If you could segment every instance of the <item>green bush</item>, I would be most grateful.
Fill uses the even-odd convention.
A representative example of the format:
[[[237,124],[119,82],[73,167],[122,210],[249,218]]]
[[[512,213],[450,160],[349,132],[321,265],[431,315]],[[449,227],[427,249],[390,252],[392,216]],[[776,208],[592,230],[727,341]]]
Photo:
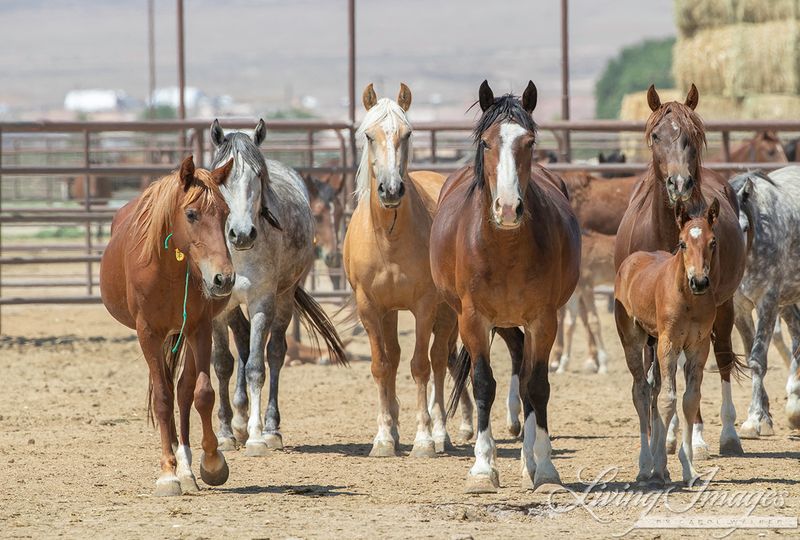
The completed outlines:
[[[672,51],[675,41],[674,37],[657,40],[646,40],[638,44],[623,48],[619,55],[608,62],[601,76],[595,85],[595,93],[596,105],[595,114],[597,118],[614,119],[618,117],[623,96],[628,93],[645,90],[651,84],[655,84],[657,88],[674,88],[674,80],[672,74]]]

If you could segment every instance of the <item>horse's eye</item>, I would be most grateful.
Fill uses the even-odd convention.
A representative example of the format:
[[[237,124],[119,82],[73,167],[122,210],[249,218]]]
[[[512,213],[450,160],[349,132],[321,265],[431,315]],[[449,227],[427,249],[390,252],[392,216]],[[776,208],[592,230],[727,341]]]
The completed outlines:
[[[658,139],[658,138],[657,134],[653,133],[651,136],[651,138],[653,141],[657,141]]]
[[[717,241],[716,239],[712,239],[712,240],[710,243],[710,248],[713,250],[715,250],[717,246]]]
[[[198,214],[196,210],[194,209],[187,209],[186,212],[186,216],[189,221],[189,222],[193,223],[197,221],[198,219]]]
[[[365,133],[365,136],[368,142],[374,142],[374,138],[370,135],[371,134]]]
[[[684,241],[680,241],[679,243],[679,247],[681,251],[686,250],[686,244]]]
[[[482,139],[481,142],[481,144],[484,150],[488,150],[492,148],[491,147],[488,143],[487,141]]]

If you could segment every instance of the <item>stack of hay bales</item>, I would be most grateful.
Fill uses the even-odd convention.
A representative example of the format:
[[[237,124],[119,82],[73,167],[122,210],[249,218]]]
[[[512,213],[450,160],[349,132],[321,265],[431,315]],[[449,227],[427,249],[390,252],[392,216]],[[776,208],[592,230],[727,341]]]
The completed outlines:
[[[663,101],[674,99],[683,100],[690,85],[695,83],[700,93],[698,112],[706,120],[765,119],[795,118],[800,116],[800,0],[674,0],[675,16],[679,35],[673,50],[673,73],[678,90],[673,93],[659,91]],[[649,114],[645,92],[637,92],[624,98],[619,118],[627,120],[644,120]],[[642,155],[642,142],[623,134],[622,145],[631,149],[631,155]]]

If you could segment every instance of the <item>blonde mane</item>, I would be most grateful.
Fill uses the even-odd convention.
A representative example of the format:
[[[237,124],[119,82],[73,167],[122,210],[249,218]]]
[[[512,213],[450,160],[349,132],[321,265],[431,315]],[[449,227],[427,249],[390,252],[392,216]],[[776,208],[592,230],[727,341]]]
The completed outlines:
[[[380,98],[373,107],[368,110],[356,134],[362,145],[361,157],[356,174],[356,187],[355,194],[358,201],[370,192],[369,157],[368,146],[366,142],[365,130],[378,123],[386,121],[391,122],[391,128],[396,131],[398,124],[405,125],[410,131],[411,127],[404,110],[398,103],[388,98]],[[411,159],[411,150],[409,141],[408,161]]]
[[[135,240],[134,247],[140,249],[139,263],[148,264],[155,258],[159,259],[164,251],[164,239],[172,232],[173,222],[173,215],[178,207],[182,209],[192,204],[199,203],[199,209],[201,213],[223,206],[224,200],[219,188],[212,179],[209,171],[197,168],[194,174],[194,180],[188,190],[184,192],[177,170],[153,183],[145,189],[134,209],[134,223],[130,233]]]

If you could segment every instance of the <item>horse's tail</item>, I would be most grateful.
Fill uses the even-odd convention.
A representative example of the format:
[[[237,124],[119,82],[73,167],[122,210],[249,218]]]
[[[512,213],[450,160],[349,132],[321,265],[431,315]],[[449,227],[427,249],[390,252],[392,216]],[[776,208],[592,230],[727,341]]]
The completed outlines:
[[[466,348],[462,345],[455,363],[455,367],[452,373],[454,374],[454,384],[448,404],[447,413],[447,417],[454,417],[462,394],[465,390],[468,383],[471,365],[471,358]]]
[[[170,334],[165,340],[162,346],[164,358],[164,369],[160,372],[163,379],[163,384],[167,385],[171,384],[173,388],[185,356],[185,337],[181,337],[181,334]],[[153,415],[153,385],[152,378],[149,378],[147,403],[147,414],[150,424],[155,427],[155,421]],[[177,342],[180,338],[180,343]]]
[[[755,228],[755,217],[752,209],[749,203],[745,202],[745,203],[740,205],[740,210],[744,211],[746,217],[747,217],[749,225],[746,232],[746,253],[749,253],[753,244]]]
[[[302,287],[298,286],[295,290],[294,301],[295,309],[300,319],[306,328],[311,339],[316,341],[317,335],[321,336],[326,345],[331,363],[348,366],[348,359],[342,341],[329,317],[317,301]]]
[[[721,355],[730,354],[731,362],[721,366],[717,362],[718,371],[722,375],[733,375],[737,381],[741,381],[743,377],[746,377],[750,375],[750,369],[746,362],[746,355],[736,353],[732,351],[720,351]],[[712,331],[712,344],[716,339],[716,335]],[[717,355],[715,350],[715,356]]]

